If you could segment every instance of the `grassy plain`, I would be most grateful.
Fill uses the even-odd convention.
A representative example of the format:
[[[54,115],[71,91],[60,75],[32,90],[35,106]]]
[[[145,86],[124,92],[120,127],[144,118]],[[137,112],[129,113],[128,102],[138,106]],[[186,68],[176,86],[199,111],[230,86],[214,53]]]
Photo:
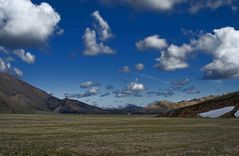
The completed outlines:
[[[105,155],[120,156],[135,155],[139,156],[172,155],[239,155],[239,119],[194,119],[170,118],[156,118],[152,116],[101,115],[9,115],[0,115],[0,156],[16,155],[23,156],[54,156],[89,155],[96,156]]]

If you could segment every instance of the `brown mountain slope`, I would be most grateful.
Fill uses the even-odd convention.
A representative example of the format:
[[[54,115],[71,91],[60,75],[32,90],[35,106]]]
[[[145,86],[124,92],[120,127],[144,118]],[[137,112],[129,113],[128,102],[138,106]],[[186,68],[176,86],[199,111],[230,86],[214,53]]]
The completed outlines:
[[[66,113],[83,114],[102,114],[107,112],[97,107],[85,104],[85,103],[80,102],[76,100],[66,99],[62,100],[61,100],[58,106],[54,111],[55,112],[62,113]]]
[[[234,106],[234,109],[231,111],[221,116],[222,117],[235,117],[234,114],[238,111],[239,107],[239,92],[235,92],[233,93],[232,93],[208,99],[190,106],[188,106],[174,110],[164,113],[160,113],[159,117],[198,117],[198,114],[208,112],[214,110],[223,108],[231,106]]]
[[[45,92],[22,81],[6,74],[2,73],[0,73],[0,113],[34,113],[47,112],[70,113],[93,113],[102,112],[101,108],[94,107],[81,102],[67,99],[68,100],[61,100],[57,98],[52,96]]]
[[[45,92],[38,89],[20,80],[6,74],[2,73],[0,73],[0,110],[3,114],[4,112],[9,113],[33,113],[39,111],[51,111],[51,110],[48,105],[48,99],[53,97]]]
[[[198,99],[194,99],[185,101],[175,102],[167,101],[165,100],[152,103],[145,107],[146,110],[157,110],[163,112],[167,111],[166,112],[182,108],[195,105],[214,98],[218,96],[209,96],[207,97],[203,97]]]
[[[149,110],[158,110],[167,111],[172,110],[178,108],[176,103],[169,101],[157,101],[159,102],[155,102],[151,104],[147,105],[149,106],[144,107]]]

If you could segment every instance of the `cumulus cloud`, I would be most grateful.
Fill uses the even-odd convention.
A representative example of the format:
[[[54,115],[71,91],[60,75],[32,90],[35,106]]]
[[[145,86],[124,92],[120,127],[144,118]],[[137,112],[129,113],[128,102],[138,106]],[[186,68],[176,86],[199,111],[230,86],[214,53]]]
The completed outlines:
[[[231,27],[225,27],[223,28],[214,30],[214,33],[208,33],[203,35],[197,40],[193,41],[192,45],[193,44],[196,46],[197,50],[202,51],[213,56],[213,61],[202,68],[202,70],[204,73],[204,78],[207,79],[228,79],[239,78],[239,43],[239,30],[235,30],[235,28]]]
[[[203,67],[202,70],[204,74],[203,78],[206,79],[230,79],[239,78],[239,52],[238,54],[239,48],[239,31],[232,27],[224,27],[220,29],[216,29],[211,33],[202,34],[198,39],[194,39],[190,44],[191,44],[192,50],[190,47],[189,53],[193,51],[203,52],[212,56],[213,61]]]
[[[108,39],[111,38],[112,38],[113,34],[112,36],[111,28],[110,28],[108,23],[103,18],[100,14],[98,10],[96,12],[95,10],[92,14],[92,15],[97,22],[98,23],[98,27],[97,25],[96,28],[98,31],[100,36],[100,40],[104,40],[103,41]]]
[[[145,67],[144,64],[140,63],[136,65],[135,68],[137,71],[143,71]]]
[[[141,97],[143,96],[139,93],[146,90],[146,88],[144,84],[138,82],[138,80],[135,81],[130,83],[129,82],[128,86],[120,90],[116,90],[111,93],[115,94],[115,97],[128,97],[133,96],[137,97]]]
[[[103,42],[97,43],[97,38],[95,30],[91,30],[90,28],[86,28],[85,33],[82,38],[83,38],[84,45],[85,49],[83,53],[85,55],[89,56],[93,56],[105,54],[113,54],[116,52],[108,46],[104,45],[104,43]]]
[[[0,54],[1,52],[3,57],[0,58],[1,60],[1,72],[7,73],[11,75],[19,78],[20,77],[24,74],[23,73],[20,69],[11,66],[10,62],[16,61],[15,57],[13,57],[13,55],[18,57],[23,61],[29,64],[31,64],[35,63],[35,56],[29,52],[27,52],[23,49],[19,49],[11,51],[2,46],[0,46]]]
[[[25,62],[31,64],[35,63],[35,59],[36,57],[29,52],[27,52],[23,49],[18,49],[20,50],[15,50],[13,53],[19,57]]]
[[[99,87],[92,87],[91,89],[84,94],[84,96],[88,96],[89,94],[89,96],[98,94],[99,92]]]
[[[137,42],[136,45],[137,49],[142,50],[153,49],[160,50],[167,47],[168,45],[166,40],[161,38],[157,35],[152,35],[154,36],[150,36],[144,39]]]
[[[188,43],[183,44],[179,46],[172,44],[167,47],[168,48],[158,49],[161,53],[161,57],[155,60],[158,62],[155,66],[157,68],[168,71],[173,71],[179,69],[183,69],[189,67],[189,64],[187,63],[188,57],[192,54],[196,52],[202,52],[212,56],[213,61],[203,67],[202,70],[204,74],[203,79],[235,79],[239,78],[239,52],[238,54],[239,48],[239,30],[237,30],[233,27],[224,27],[220,29],[216,29],[211,33],[202,34],[197,38],[192,40]]]
[[[191,13],[195,13],[203,9],[207,9],[214,10],[220,7],[224,6],[228,6],[232,8],[232,10],[235,5],[236,0],[113,0],[115,1],[107,0],[100,0],[102,3],[107,4],[122,4],[132,6],[133,8],[145,10],[151,10],[163,12],[168,11],[172,11],[176,10],[177,7],[184,6],[184,10],[186,5],[188,11]]]
[[[15,75],[18,77],[22,77],[23,76],[23,72],[19,69],[17,68],[13,68],[14,74]]]
[[[13,76],[20,77],[23,75],[23,72],[19,69],[15,67],[12,67],[10,63],[5,61],[1,58],[0,59],[0,72],[6,73]]]
[[[158,62],[155,66],[156,68],[168,71],[174,71],[174,70],[187,68],[189,66],[187,62],[186,61],[188,55],[192,52],[193,52],[193,48],[188,44],[184,44],[180,46],[174,45],[175,44],[168,45],[167,41],[166,40],[161,38],[157,35],[152,35],[154,36],[150,36],[136,43],[137,48],[140,50],[144,50],[153,49],[157,51],[161,52],[161,54],[160,58],[157,58],[156,61]]]
[[[0,68],[1,72],[5,72],[8,71],[11,67],[10,63],[5,62],[1,57],[0,60]]]
[[[130,71],[130,70],[129,66],[124,66],[118,71],[125,73],[129,73]]]
[[[182,46],[172,45],[169,46],[166,50],[161,52],[161,57],[155,60],[159,62],[154,66],[157,68],[162,69],[168,71],[174,71],[174,70],[187,68],[189,66],[187,62],[186,61],[187,58],[190,53],[193,52],[193,48],[190,46],[192,45],[184,44]]]
[[[144,91],[145,89],[145,88],[144,84],[140,83],[139,84],[136,80],[136,82],[131,82],[128,86],[128,90],[131,91],[137,92],[140,91]]]
[[[80,84],[81,89],[82,88],[88,88],[93,86],[95,84],[91,81],[86,81]]]
[[[0,45],[11,48],[19,48],[37,46],[47,41],[49,37],[53,34],[57,25],[60,20],[60,16],[49,4],[44,2],[38,5],[33,4],[30,0],[0,0]]]
[[[84,47],[83,55],[90,56],[94,56],[108,54],[115,54],[115,50],[106,45],[105,46],[105,41],[112,37],[112,35],[111,30],[108,24],[103,18],[100,14],[99,11],[96,11],[92,13],[92,15],[97,23],[93,25],[95,25],[96,30],[90,28],[86,28],[86,29],[82,38],[83,39]],[[99,34],[99,37],[96,33],[97,30]]]

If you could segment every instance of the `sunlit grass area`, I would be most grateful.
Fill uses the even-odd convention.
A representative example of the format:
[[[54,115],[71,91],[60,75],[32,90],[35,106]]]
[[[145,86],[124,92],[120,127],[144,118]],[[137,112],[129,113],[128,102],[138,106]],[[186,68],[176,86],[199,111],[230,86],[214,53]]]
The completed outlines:
[[[155,155],[239,155],[239,119],[204,119],[156,118],[152,116],[102,115],[15,115],[0,115],[0,156],[11,155],[31,155],[35,156],[48,155],[112,155],[144,155],[148,156]]]

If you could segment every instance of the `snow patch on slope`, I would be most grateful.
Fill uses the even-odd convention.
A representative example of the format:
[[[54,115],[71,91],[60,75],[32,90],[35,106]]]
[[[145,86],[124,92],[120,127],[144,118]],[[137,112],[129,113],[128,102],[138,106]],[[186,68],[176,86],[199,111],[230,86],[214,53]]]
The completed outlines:
[[[236,107],[233,106],[228,106],[230,107],[226,107],[219,109],[217,109],[202,113],[198,114],[200,116],[204,118],[217,118],[231,111]],[[239,111],[238,114],[239,116]]]
[[[238,118],[239,118],[239,109],[234,115]]]

